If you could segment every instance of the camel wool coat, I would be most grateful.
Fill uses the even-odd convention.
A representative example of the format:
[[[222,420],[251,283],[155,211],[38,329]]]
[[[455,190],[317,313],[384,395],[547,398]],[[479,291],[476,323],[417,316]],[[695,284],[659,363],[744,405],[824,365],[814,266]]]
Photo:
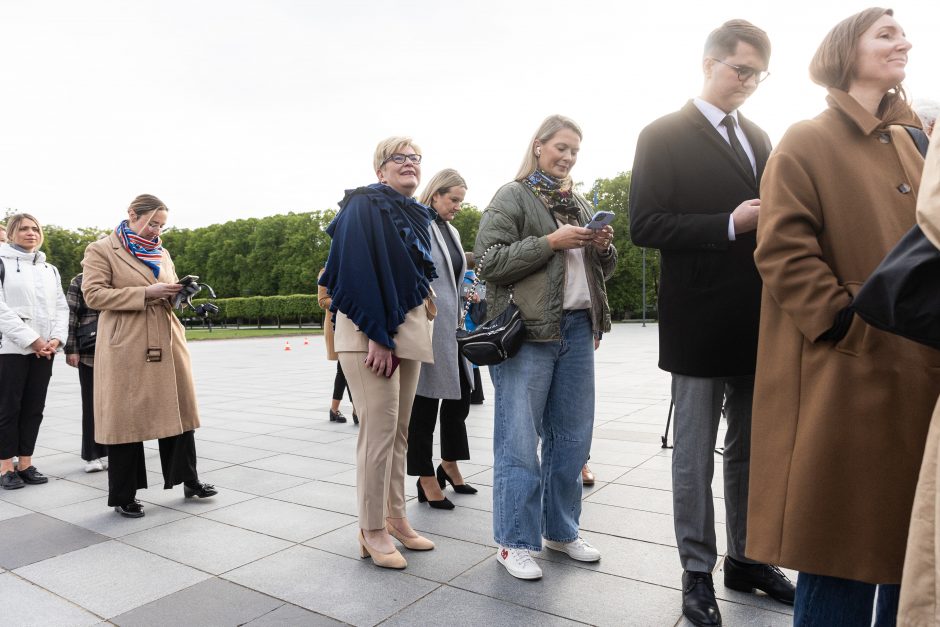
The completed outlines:
[[[176,283],[178,279],[169,253],[164,249],[159,278],[155,279],[151,269],[125,249],[117,235],[112,232],[109,236],[87,246],[82,264],[84,269],[83,294],[88,307],[100,311],[95,356],[95,440],[102,444],[132,443],[178,435],[199,427],[198,411],[191,369],[191,363],[183,326],[172,312],[170,302],[165,299],[146,299],[145,288],[157,282]]]
[[[940,529],[937,524],[940,500],[937,488],[940,477],[940,403],[938,401],[930,426],[912,514],[902,583],[898,624],[905,626],[930,626],[940,624],[940,577],[937,570],[940,563]],[[930,241],[940,249],[940,141],[934,141],[928,153],[919,195],[917,213],[918,223]]]
[[[769,159],[761,187],[762,205],[754,259],[764,282],[753,409],[746,557],[810,573],[873,583],[900,583],[912,503],[931,413],[940,393],[940,352],[870,327],[855,315],[845,336],[837,342],[820,339],[885,255],[913,225],[923,159],[902,125],[921,126],[907,107],[901,119],[879,120],[844,91],[829,89],[829,108],[814,119],[791,126]]]
[[[323,323],[322,324],[326,350],[328,360],[333,361],[338,361],[338,356],[334,347],[334,325],[332,320],[333,315],[330,311],[332,300],[328,293],[327,288],[318,284],[317,291],[318,303],[324,313]],[[325,271],[325,267],[318,273],[318,281]]]

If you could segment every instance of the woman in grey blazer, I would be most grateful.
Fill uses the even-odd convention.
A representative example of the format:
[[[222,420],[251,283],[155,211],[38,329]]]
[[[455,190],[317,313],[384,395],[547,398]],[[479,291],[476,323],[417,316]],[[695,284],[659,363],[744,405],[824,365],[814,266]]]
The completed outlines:
[[[438,276],[432,283],[438,312],[433,331],[434,364],[423,363],[409,425],[407,460],[407,473],[417,477],[418,500],[438,509],[453,509],[453,503],[442,494],[448,481],[457,493],[476,494],[476,489],[464,483],[456,461],[470,459],[465,421],[468,414],[473,378],[471,364],[458,353],[455,331],[463,314],[462,283],[467,266],[458,231],[450,223],[460,210],[467,188],[465,181],[455,169],[445,169],[435,175],[422,193],[420,202],[433,208],[438,216],[430,225],[433,258]],[[433,433],[440,409],[442,462],[435,472],[432,460]]]

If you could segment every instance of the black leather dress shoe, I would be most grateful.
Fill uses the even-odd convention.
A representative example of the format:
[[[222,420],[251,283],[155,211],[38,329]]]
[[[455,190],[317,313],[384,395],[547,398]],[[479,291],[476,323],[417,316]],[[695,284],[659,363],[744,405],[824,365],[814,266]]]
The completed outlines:
[[[343,423],[347,423],[347,420],[340,410],[334,410],[330,409],[329,412],[329,418],[331,422]]]
[[[682,576],[683,594],[682,612],[687,619],[698,627],[719,627],[722,623],[721,617],[715,596],[713,580],[710,573],[691,571],[684,571]]]
[[[795,586],[777,567],[761,563],[752,564],[738,561],[728,556],[724,563],[724,579],[725,587],[737,591],[750,593],[756,590],[762,591],[775,600],[788,605],[794,605]]]
[[[184,483],[184,494],[186,498],[194,497],[207,498],[215,495],[218,493],[214,486],[206,483],[202,483],[198,481],[188,481]]]
[[[24,470],[19,470],[18,473],[19,477],[27,484],[44,484],[48,482],[48,478],[37,470],[34,465],[33,467],[32,465]]]
[[[125,517],[134,518],[139,518],[144,516],[143,505],[136,499],[132,502],[127,504],[114,507],[114,511]]]
[[[25,484],[16,471],[7,471],[0,476],[0,487],[5,490],[9,490],[23,488]]]

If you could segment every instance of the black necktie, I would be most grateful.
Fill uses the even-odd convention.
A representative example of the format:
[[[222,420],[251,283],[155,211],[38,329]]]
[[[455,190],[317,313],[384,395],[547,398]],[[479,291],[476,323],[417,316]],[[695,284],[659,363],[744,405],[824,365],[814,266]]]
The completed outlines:
[[[733,151],[741,164],[753,177],[754,174],[753,167],[742,145],[737,137],[735,130],[735,119],[730,115],[726,115],[720,123],[726,127],[728,133],[729,141]]]

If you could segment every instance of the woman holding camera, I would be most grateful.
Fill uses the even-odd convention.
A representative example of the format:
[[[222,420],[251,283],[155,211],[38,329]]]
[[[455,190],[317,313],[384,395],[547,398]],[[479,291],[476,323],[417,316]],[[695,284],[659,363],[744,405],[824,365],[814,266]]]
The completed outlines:
[[[391,540],[392,535],[410,550],[431,550],[435,544],[417,534],[406,519],[404,481],[408,426],[422,362],[433,362],[431,335],[434,312],[430,283],[436,276],[431,251],[429,226],[433,212],[412,197],[420,182],[421,153],[409,137],[391,137],[377,144],[373,164],[379,182],[346,192],[337,215],[326,231],[333,239],[325,271],[318,283],[328,289],[335,326],[334,345],[360,416],[360,427],[357,449],[357,485],[360,531],[358,537],[361,558],[371,557],[375,566],[402,569],[408,564]]]
[[[218,494],[213,486],[199,482],[196,466],[194,431],[200,424],[184,328],[172,311],[171,299],[181,290],[169,252],[163,248],[159,234],[166,226],[168,210],[158,198],[140,194],[130,205],[127,216],[108,237],[88,245],[85,252],[83,294],[88,307],[100,311],[94,370],[96,441],[109,446],[109,505],[125,517],[143,517],[143,507],[135,497],[136,491],[147,487],[143,440],[158,439],[165,490],[183,482],[185,496],[205,498]]]
[[[578,536],[581,505],[581,472],[590,452],[594,414],[594,353],[602,334],[611,328],[605,281],[616,268],[616,250],[612,245],[613,229],[608,226],[596,229],[585,228],[592,216],[590,204],[573,190],[570,173],[577,160],[582,134],[574,120],[554,114],[544,120],[527,147],[524,160],[515,180],[499,189],[482,216],[474,252],[482,264],[480,278],[487,281],[487,301],[490,317],[498,316],[513,298],[526,324],[526,340],[516,356],[490,368],[495,390],[494,479],[494,537],[499,546],[497,558],[513,576],[523,579],[539,579],[543,573],[527,551],[541,551],[543,534],[546,546],[581,561],[599,561],[600,552]],[[536,450],[541,437],[541,463]]]
[[[21,213],[13,216],[8,220],[9,243],[0,244],[0,285],[0,420],[0,487],[10,490],[22,488],[26,484],[44,484],[49,480],[32,465],[32,458],[43,414],[48,386],[52,373],[53,357],[67,337],[68,309],[62,289],[58,270],[46,261],[45,254],[39,250],[44,238],[40,224],[32,215]],[[14,468],[13,456],[18,456],[18,468]]]
[[[417,484],[418,500],[436,509],[454,509],[454,504],[441,493],[448,481],[457,493],[472,494],[478,491],[464,482],[456,461],[470,459],[465,421],[468,415],[473,377],[470,363],[458,353],[455,331],[463,314],[462,284],[467,263],[458,232],[450,223],[460,210],[467,188],[465,181],[455,169],[444,169],[433,177],[420,197],[420,202],[432,208],[437,215],[429,228],[433,259],[439,275],[432,281],[438,318],[433,331],[434,364],[423,364],[411,413],[408,437],[407,464],[408,475],[419,477]],[[435,473],[432,461],[433,435],[439,408],[441,427],[440,441],[442,462]]]

